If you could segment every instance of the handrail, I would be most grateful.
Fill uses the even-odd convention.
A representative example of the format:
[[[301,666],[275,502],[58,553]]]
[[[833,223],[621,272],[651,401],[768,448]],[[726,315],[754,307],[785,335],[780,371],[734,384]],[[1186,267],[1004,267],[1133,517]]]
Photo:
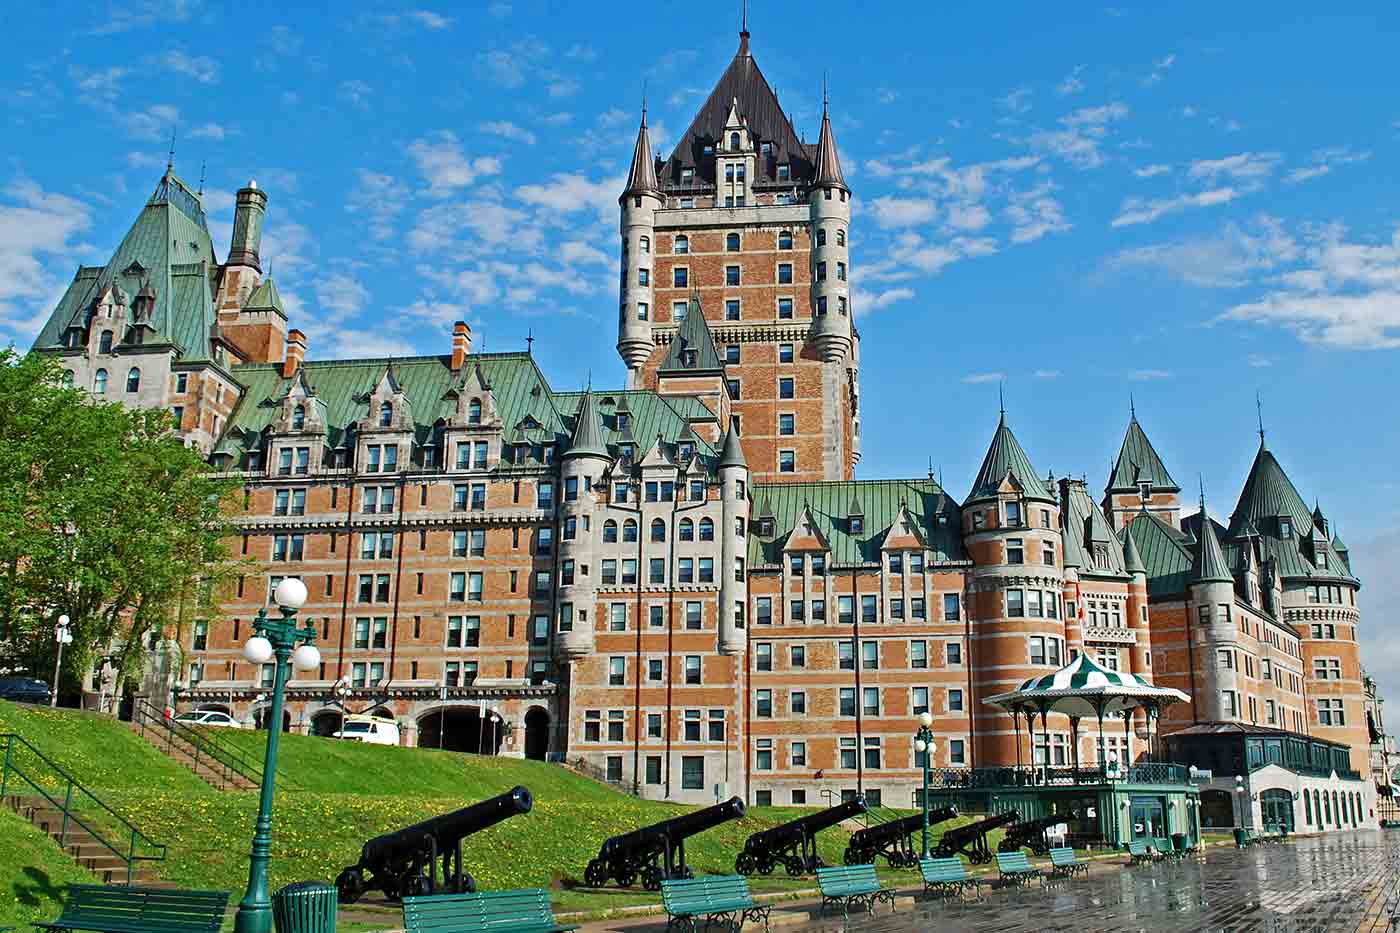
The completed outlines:
[[[235,774],[257,786],[261,785],[263,769],[239,751],[196,729],[169,717],[146,698],[137,697],[133,711],[133,719],[138,725],[143,736],[148,725],[156,730],[164,730],[166,750],[168,754],[177,737],[192,749],[194,766],[196,774],[203,756],[203,763],[212,770],[222,771],[223,780],[232,784]]]
[[[10,794],[12,777],[23,780],[30,788],[63,814],[63,821],[59,835],[59,843],[61,847],[66,845],[70,821],[85,831],[127,866],[127,885],[132,884],[135,861],[164,861],[168,847],[154,841],[76,780],[73,776],[16,733],[2,733],[0,737],[4,744],[3,765],[0,765],[0,801]],[[85,821],[74,807],[75,790],[113,819],[129,833],[125,852],[118,848],[118,844],[109,840],[98,827]],[[32,776],[26,773],[15,760],[17,746],[29,752],[45,765],[65,784],[62,803],[38,782],[39,775]],[[160,850],[158,855],[137,854],[138,841],[153,851]]]

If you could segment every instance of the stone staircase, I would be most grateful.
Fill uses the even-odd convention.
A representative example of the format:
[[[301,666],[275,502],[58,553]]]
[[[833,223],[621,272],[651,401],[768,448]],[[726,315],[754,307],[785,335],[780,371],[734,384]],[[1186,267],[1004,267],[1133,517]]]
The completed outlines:
[[[124,885],[128,883],[127,862],[71,819],[65,832],[63,811],[41,796],[11,796],[4,797],[3,804],[52,838],[78,865],[94,874],[101,883]],[[151,886],[173,886],[158,880],[152,869],[137,860],[130,877],[131,882]]]
[[[163,754],[192,771],[197,776],[218,790],[226,791],[230,790],[239,791],[259,788],[258,782],[214,759],[179,732],[133,721],[129,724],[130,728]]]

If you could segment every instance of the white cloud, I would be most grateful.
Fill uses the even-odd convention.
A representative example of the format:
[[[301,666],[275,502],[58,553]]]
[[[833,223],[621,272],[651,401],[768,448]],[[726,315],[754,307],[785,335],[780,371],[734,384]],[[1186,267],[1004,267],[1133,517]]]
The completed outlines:
[[[453,24],[453,19],[423,8],[409,11],[404,15],[410,20],[430,30],[436,31],[449,28]]]
[[[1277,269],[1295,260],[1299,254],[1299,246],[1276,218],[1263,214],[1247,227],[1232,223],[1226,224],[1218,234],[1186,238],[1171,242],[1125,250],[1110,258],[1106,264],[1108,269],[1152,268],[1192,285],[1203,287],[1237,287],[1246,284],[1259,274]]]
[[[1032,92],[1029,87],[1019,87],[1011,91],[996,101],[1001,108],[1011,114],[1022,114],[1029,111],[1032,106],[1030,99]]]
[[[577,93],[581,88],[581,83],[572,78],[563,76],[556,76],[546,82],[546,90],[551,98],[559,98],[571,96]]]
[[[537,140],[535,134],[509,121],[490,121],[479,124],[478,129],[481,132],[524,143],[531,146],[535,145]]]
[[[1085,65],[1078,65],[1056,86],[1056,93],[1062,96],[1066,96],[1078,93],[1084,90],[1086,86],[1080,76],[1085,69]]]
[[[1295,184],[1329,174],[1336,168],[1369,160],[1372,154],[1370,151],[1355,152],[1348,147],[1333,147],[1320,150],[1312,155],[1310,165],[1293,169],[1285,177],[1286,183]]]
[[[149,107],[142,111],[136,111],[125,115],[124,120],[128,133],[134,138],[169,142],[172,130],[179,124],[179,110],[171,105],[158,104]]]
[[[558,173],[552,176],[547,183],[519,186],[515,194],[526,204],[545,207],[558,212],[568,213],[591,208],[602,216],[615,215],[618,193],[624,186],[625,180],[620,177],[592,181],[579,174]]]
[[[503,87],[511,89],[519,88],[525,83],[527,75],[537,63],[549,55],[549,47],[536,38],[527,36],[513,43],[508,47],[489,50],[480,54],[477,59],[478,69],[491,81]]]
[[[415,140],[406,147],[420,174],[429,182],[428,195],[435,197],[446,197],[461,188],[469,186],[480,176],[498,174],[502,168],[500,160],[493,157],[467,158],[455,134],[444,130],[425,138]]]
[[[373,90],[371,86],[362,80],[352,79],[341,82],[339,86],[338,95],[345,102],[359,109],[367,110],[369,97]]]
[[[381,241],[389,239],[397,233],[396,218],[404,212],[410,198],[408,186],[393,176],[361,169],[358,173],[358,183],[347,197],[346,206],[350,211],[369,220],[368,227],[372,237]]]
[[[328,354],[328,358],[357,359],[402,357],[415,355],[416,350],[412,343],[400,337],[392,336],[377,328],[373,330],[357,330],[334,327],[327,330],[332,340],[332,347]]]
[[[219,63],[207,56],[193,56],[180,49],[173,48],[154,58],[155,63],[169,71],[187,76],[202,84],[212,84],[218,81]]]
[[[230,132],[218,124],[210,122],[193,127],[188,134],[191,138],[197,138],[208,139],[216,141],[223,141]]]
[[[1111,222],[1111,227],[1118,227],[1150,223],[1165,215],[1189,209],[1215,206],[1233,201],[1244,192],[1234,187],[1221,187],[1193,194],[1186,194],[1171,198],[1146,200],[1137,198],[1128,198],[1124,200],[1118,216]]]
[[[338,315],[353,316],[368,303],[370,295],[367,289],[352,276],[344,273],[334,273],[316,280],[314,287],[318,302],[321,307]]]
[[[1035,131],[1028,140],[1033,149],[1058,156],[1077,168],[1088,169],[1099,167],[1104,161],[1100,148],[1108,133],[1110,125],[1126,116],[1130,109],[1120,101],[1100,106],[1081,108],[1059,118],[1060,129]]]
[[[961,380],[964,384],[975,385],[996,382],[1004,382],[1006,377],[1004,372],[980,372],[965,375]]]
[[[1049,234],[1069,231],[1071,226],[1064,217],[1062,204],[1049,194],[1055,189],[1053,184],[1047,181],[1029,191],[1014,193],[1005,211],[1013,226],[1011,237],[1013,243],[1029,243]]]
[[[118,66],[114,66],[90,71],[75,65],[70,68],[69,74],[80,93],[79,97],[86,103],[99,106],[113,103],[121,93],[123,80],[128,73],[128,69]]]
[[[1169,379],[1174,375],[1169,371],[1161,369],[1139,369],[1130,372],[1128,375],[1130,380],[1137,381],[1157,381]]]
[[[883,196],[872,200],[871,207],[876,222],[882,229],[894,229],[922,225],[932,220],[937,215],[937,206],[932,199],[920,198],[905,198],[890,196]]]
[[[157,24],[168,26],[172,24],[186,21],[201,8],[201,0],[134,0],[130,3],[108,5],[106,20],[91,30],[93,35],[106,35],[124,32]]]
[[[1152,87],[1161,83],[1167,73],[1174,65],[1176,58],[1175,54],[1170,54],[1155,62],[1150,72],[1140,82],[1143,87]]]
[[[1171,167],[1164,164],[1150,164],[1133,170],[1134,175],[1140,178],[1149,178],[1170,173]]]
[[[1247,357],[1247,364],[1253,368],[1267,368],[1273,366],[1273,360],[1269,357],[1258,354],[1252,354]]]
[[[0,196],[0,280],[6,284],[0,292],[0,332],[6,333],[8,339],[25,343],[36,334],[59,299],[72,273],[73,256],[86,248],[76,239],[92,227],[91,210],[86,204],[64,195],[46,191],[32,180],[21,178],[8,185]]]
[[[855,315],[859,316],[879,311],[895,303],[913,298],[915,293],[912,289],[905,287],[898,287],[880,291],[868,291],[858,288],[853,289],[852,298],[852,307]]]
[[[1060,378],[1062,374],[1059,370],[1043,369],[1034,370],[1033,377],[1042,380],[1051,380]]]
[[[1276,152],[1267,152],[1261,153],[1246,152],[1213,160],[1197,160],[1192,162],[1188,170],[1188,175],[1194,179],[1205,179],[1212,182],[1222,176],[1235,181],[1248,181],[1262,179],[1272,174],[1281,161],[1281,156]]]
[[[597,57],[597,52],[590,45],[579,43],[574,43],[565,52],[565,57],[583,62],[593,62]]]

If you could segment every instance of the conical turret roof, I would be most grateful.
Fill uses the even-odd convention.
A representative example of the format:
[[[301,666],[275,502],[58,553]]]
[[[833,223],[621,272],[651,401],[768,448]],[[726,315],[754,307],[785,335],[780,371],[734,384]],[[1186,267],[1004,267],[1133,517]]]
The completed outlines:
[[[692,295],[686,319],[682,322],[658,371],[664,373],[723,372],[724,364],[708,324],[703,315],[698,295]],[[693,356],[687,351],[694,351]]]
[[[1200,525],[1201,534],[1188,579],[1190,583],[1224,582],[1233,583],[1234,578],[1230,572],[1213,523],[1206,511],[1202,500]]]
[[[1139,483],[1150,482],[1153,488],[1180,492],[1180,488],[1173,480],[1134,414],[1127,429],[1109,484],[1110,490],[1117,491],[1136,490]]]
[[[578,408],[574,430],[568,450],[564,454],[565,458],[592,456],[605,458],[609,456],[603,437],[602,425],[595,398],[590,388],[586,390]]]
[[[648,133],[646,108],[644,104],[639,129],[626,186],[621,198],[641,194],[651,194],[661,196],[656,174],[654,159]]]
[[[1242,533],[1251,525],[1273,531],[1274,519],[1281,516],[1290,517],[1297,532],[1302,535],[1312,527],[1313,515],[1271,451],[1261,442],[1254,462],[1231,519],[1229,534],[1232,538]]]
[[[1124,559],[1125,569],[1129,574],[1146,573],[1146,568],[1143,562],[1130,526],[1125,531],[1123,544],[1124,548]]]
[[[747,469],[747,464],[743,452],[738,433],[731,428],[724,438],[718,465],[720,468],[737,467]]]
[[[822,120],[814,168],[813,188],[835,187],[849,191],[842,172],[838,151],[831,126],[828,109],[824,101]]]
[[[992,441],[967,500],[972,501],[980,498],[995,497],[1003,480],[1010,474],[1022,486],[1027,497],[1054,502],[1054,497],[1046,487],[1021,446],[1008,426],[1003,412]]]

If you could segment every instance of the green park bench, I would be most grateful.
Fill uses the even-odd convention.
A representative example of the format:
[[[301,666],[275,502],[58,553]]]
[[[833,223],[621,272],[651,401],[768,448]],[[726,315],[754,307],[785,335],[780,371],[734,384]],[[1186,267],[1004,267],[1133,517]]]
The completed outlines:
[[[34,924],[38,928],[52,930],[82,930],[100,933],[218,933],[224,919],[229,892],[204,891],[84,884],[70,884],[61,916],[54,921]]]
[[[693,933],[696,929],[696,918],[704,918],[706,928],[712,923],[722,923],[737,931],[749,920],[762,921],[767,931],[771,906],[755,904],[750,894],[747,879],[740,875],[727,876],[703,876],[691,879],[666,879],[661,882],[663,901],[668,917],[667,930],[675,928]]]
[[[576,930],[576,926],[560,926],[554,917],[548,893],[542,889],[518,889],[514,890],[403,897],[402,905],[404,926],[407,933],[461,933],[489,930],[493,933],[509,933],[513,931],[528,931],[532,933],[559,933]]]
[[[1001,883],[1017,886],[1026,886],[1032,878],[1040,878],[1044,884],[1044,872],[1040,869],[1031,866],[1026,855],[1023,851],[996,853],[996,861]]]
[[[821,913],[825,912],[831,904],[841,904],[844,916],[849,916],[849,907],[853,904],[866,907],[867,912],[874,914],[875,902],[881,899],[893,907],[894,890],[883,887],[877,878],[874,864],[817,868],[817,875],[822,898]]]
[[[1154,860],[1171,860],[1175,861],[1179,858],[1179,854],[1170,839],[1166,837],[1156,837],[1151,840],[1151,845],[1154,851]]]
[[[1071,878],[1078,874],[1087,874],[1089,867],[1088,863],[1077,858],[1071,848],[1065,847],[1054,847],[1049,850],[1052,865],[1050,877],[1055,878]]]
[[[954,857],[920,859],[919,865],[923,880],[925,895],[936,897],[949,897],[958,896],[970,889],[979,900],[981,899],[980,885],[983,879],[970,877],[961,859]]]
[[[1153,854],[1147,839],[1133,839],[1127,845],[1131,865],[1139,865],[1153,861]]]

